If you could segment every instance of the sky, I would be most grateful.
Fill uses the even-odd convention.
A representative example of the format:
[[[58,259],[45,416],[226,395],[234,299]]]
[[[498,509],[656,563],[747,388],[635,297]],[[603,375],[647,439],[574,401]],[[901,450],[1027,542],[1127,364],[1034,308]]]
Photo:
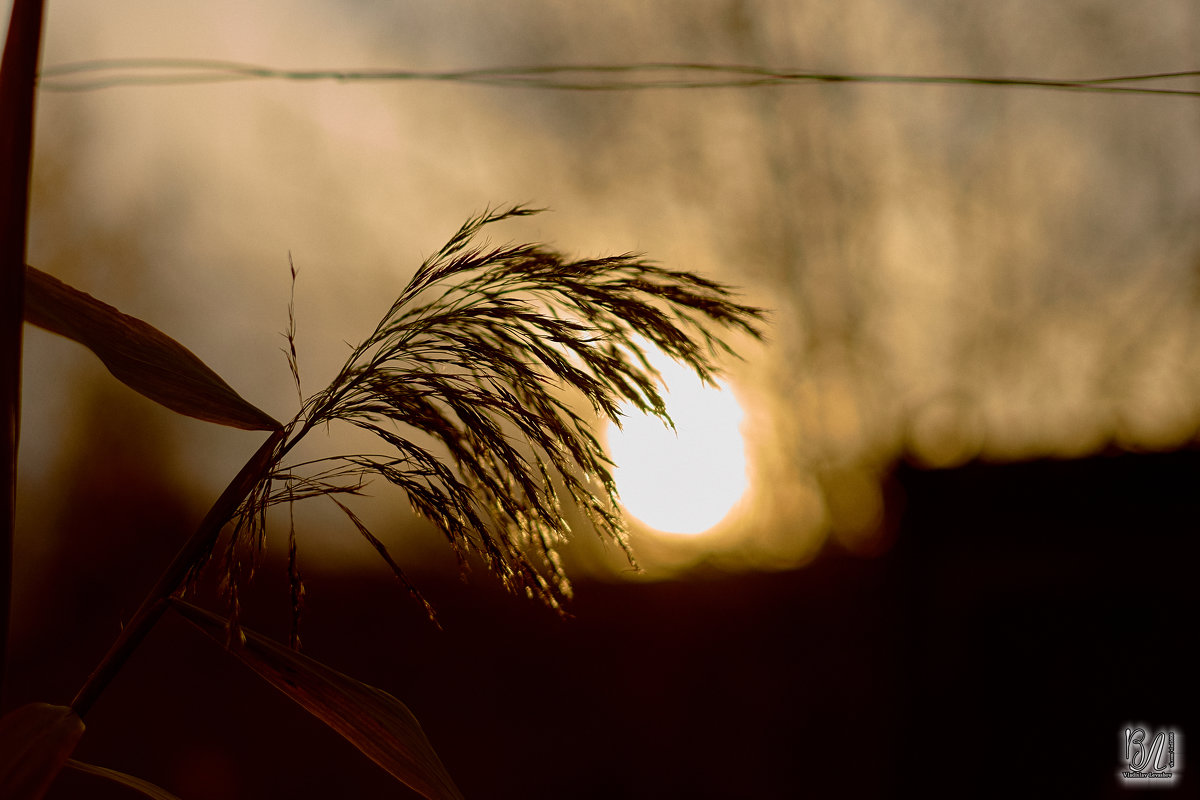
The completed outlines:
[[[300,270],[295,292],[301,371],[308,391],[324,385],[353,343],[369,332],[413,270],[469,216],[488,206],[522,202],[551,210],[503,229],[512,240],[536,239],[581,256],[638,251],[667,266],[693,270],[742,287],[745,300],[773,312],[766,344],[740,343],[743,360],[728,362],[728,383],[741,408],[749,493],[733,518],[708,536],[663,538],[635,529],[634,547],[652,575],[706,560],[733,568],[785,568],[804,563],[830,543],[867,555],[879,551],[886,475],[899,458],[930,465],[1090,454],[1111,447],[1169,450],[1195,436],[1199,391],[1200,174],[1192,168],[1200,138],[1200,105],[1190,98],[1080,94],[978,86],[828,85],[592,92],[470,86],[456,83],[261,80],[197,85],[129,86],[39,93],[29,262],[159,327],[194,350],[248,399],[279,418],[291,417],[297,403],[281,347],[290,287],[289,256]],[[45,28],[43,67],[94,59],[167,57],[229,60],[289,69],[460,69],[522,65],[670,62],[733,63],[844,73],[1092,78],[1187,69],[1200,42],[1200,14],[1190,2],[1163,2],[1152,15],[1121,2],[714,2],[545,3],[51,2]],[[258,444],[256,436],[172,416],[110,383],[86,352],[32,330],[27,335],[22,465],[26,555],[49,559],[56,545],[37,533],[61,499],[40,489],[82,473],[102,440],[146,454],[165,490],[182,492],[201,511]],[[356,567],[374,557],[352,533],[324,535],[334,517],[314,507],[299,522],[324,564]],[[581,571],[621,574],[621,558],[581,537],[567,561]],[[401,556],[451,563],[433,535],[392,535]],[[381,489],[364,518],[394,528],[404,500]]]

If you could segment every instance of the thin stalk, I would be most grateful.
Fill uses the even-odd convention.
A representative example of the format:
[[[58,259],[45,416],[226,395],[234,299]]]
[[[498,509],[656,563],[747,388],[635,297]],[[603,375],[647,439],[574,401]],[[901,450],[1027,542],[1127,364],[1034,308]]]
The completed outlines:
[[[15,527],[17,459],[20,422],[20,387],[26,238],[32,153],[35,87],[44,6],[41,0],[14,0],[0,71],[0,572],[0,689],[3,683],[11,605],[12,550]]]
[[[192,567],[211,552],[223,526],[233,517],[241,504],[277,461],[280,447],[290,429],[285,427],[274,432],[244,466],[215,502],[196,530],[183,546],[147,595],[138,610],[82,687],[70,705],[80,717],[84,717],[101,694],[153,627],[168,607],[168,599],[183,586]]]
[[[615,91],[675,89],[747,88],[769,86],[840,83],[1009,87],[1091,93],[1200,97],[1200,90],[1123,84],[1197,77],[1200,71],[1193,70],[1084,79],[1059,79],[988,76],[871,74],[859,73],[827,73],[758,65],[672,62],[609,64],[530,65],[444,71],[393,69],[351,70],[287,70],[246,63],[206,59],[127,58],[94,60],[54,65],[43,71],[41,87],[49,91],[72,92],[123,86],[178,85],[253,80],[393,82],[402,81],[455,82],[495,87],[582,91]]]

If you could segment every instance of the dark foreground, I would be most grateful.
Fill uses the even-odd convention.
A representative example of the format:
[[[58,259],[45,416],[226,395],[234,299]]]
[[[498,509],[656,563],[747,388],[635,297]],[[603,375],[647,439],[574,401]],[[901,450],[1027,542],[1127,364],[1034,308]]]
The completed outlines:
[[[440,611],[445,631],[427,625],[382,571],[367,577],[316,583],[305,631],[309,654],[398,696],[412,707],[468,798],[740,798],[958,796],[1123,797],[1132,793],[1116,781],[1127,722],[1177,730],[1184,784],[1152,796],[1196,796],[1200,731],[1196,713],[1197,532],[1200,527],[1200,456],[1186,453],[969,468],[944,472],[898,471],[897,544],[882,558],[863,560],[831,552],[803,571],[729,576],[710,571],[674,583],[582,583],[569,622],[483,585],[425,577],[420,582]],[[407,797],[381,770],[176,619],[168,618],[93,711],[78,757],[152,779],[186,798]],[[11,675],[8,702],[66,699],[95,652],[71,661],[80,641],[102,649],[106,635],[89,640],[28,642]],[[66,778],[50,797],[130,797],[99,791],[92,779]],[[285,590],[266,585],[274,615],[286,616]]]

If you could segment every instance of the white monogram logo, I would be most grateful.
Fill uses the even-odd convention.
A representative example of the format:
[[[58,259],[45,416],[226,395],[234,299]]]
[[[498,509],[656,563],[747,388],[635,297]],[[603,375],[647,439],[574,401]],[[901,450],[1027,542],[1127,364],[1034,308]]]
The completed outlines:
[[[1171,727],[1154,730],[1152,735],[1146,732],[1148,727],[1129,725],[1124,730],[1122,760],[1123,766],[1117,775],[1125,784],[1152,781],[1174,783],[1181,765],[1177,765],[1177,731]]]

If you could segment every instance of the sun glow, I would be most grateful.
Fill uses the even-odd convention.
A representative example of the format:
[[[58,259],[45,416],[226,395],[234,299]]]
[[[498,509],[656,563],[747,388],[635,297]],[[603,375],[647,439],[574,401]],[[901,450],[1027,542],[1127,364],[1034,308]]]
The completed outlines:
[[[622,429],[610,424],[608,431],[609,451],[616,465],[614,475],[625,511],[639,522],[664,533],[695,534],[709,530],[725,518],[747,489],[744,445],[739,428],[743,412],[727,385],[719,381],[720,391],[705,385],[687,368],[661,356],[653,362],[662,375],[667,388],[666,404],[677,430],[673,431],[658,419],[627,408]]]

